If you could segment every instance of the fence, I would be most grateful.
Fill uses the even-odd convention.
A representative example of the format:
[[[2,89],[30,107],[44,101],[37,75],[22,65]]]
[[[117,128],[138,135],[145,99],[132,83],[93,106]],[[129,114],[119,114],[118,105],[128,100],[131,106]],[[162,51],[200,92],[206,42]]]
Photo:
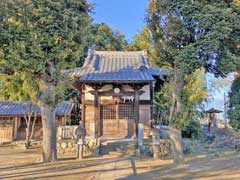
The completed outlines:
[[[73,139],[74,137],[74,133],[76,129],[78,126],[60,126],[62,127],[58,127],[57,136],[58,136],[58,140]]]
[[[0,144],[5,142],[9,142],[13,140],[13,128],[11,127],[0,127]]]

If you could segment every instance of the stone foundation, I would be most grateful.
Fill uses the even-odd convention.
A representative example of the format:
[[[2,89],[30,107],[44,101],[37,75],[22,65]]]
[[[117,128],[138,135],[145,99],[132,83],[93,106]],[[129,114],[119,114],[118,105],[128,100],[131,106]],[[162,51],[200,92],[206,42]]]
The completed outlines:
[[[57,152],[61,154],[67,153],[68,152],[72,153],[76,153],[77,148],[76,144],[74,140],[61,140],[63,141],[58,141],[57,144]]]
[[[171,144],[170,140],[166,139],[162,139],[158,140],[158,142],[153,144],[153,142],[151,147],[152,153],[152,154],[154,157],[155,158],[166,158],[171,156],[172,155]]]
[[[165,158],[170,157],[172,153],[170,140],[166,139],[159,139],[157,143],[152,143],[151,139],[147,140],[149,141],[144,141],[144,142],[138,149],[134,149],[136,148],[134,143],[130,143],[122,147],[121,148],[120,144],[117,150],[121,150],[121,152],[125,152],[122,154],[134,156],[136,155],[144,157],[149,156],[153,156],[155,151],[155,155],[157,154],[158,158]],[[86,139],[86,145],[83,146],[84,156],[99,155],[101,146],[101,142],[100,139]],[[77,145],[75,141],[76,140],[61,140],[57,142],[57,153],[59,154],[72,153],[77,154]],[[25,141],[15,141],[11,144],[13,144],[19,147],[25,147]],[[33,141],[32,144],[34,146],[40,146],[42,145],[42,141]],[[105,148],[110,145],[107,144]]]
[[[57,142],[57,152],[61,154],[68,153],[77,153],[77,145],[75,140],[62,140]],[[98,155],[99,153],[100,148],[101,144],[100,140],[96,139],[86,139],[86,143],[83,147],[84,154],[91,155]]]
[[[151,141],[145,142],[138,148],[136,154],[140,156],[153,156],[155,158],[166,158],[172,156],[171,143],[169,139],[159,139],[157,142],[153,143]]]

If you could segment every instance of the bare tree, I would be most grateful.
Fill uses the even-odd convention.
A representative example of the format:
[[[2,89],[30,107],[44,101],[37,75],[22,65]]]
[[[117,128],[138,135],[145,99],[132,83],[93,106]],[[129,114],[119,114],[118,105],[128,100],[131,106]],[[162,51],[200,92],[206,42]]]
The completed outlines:
[[[31,145],[31,143],[34,133],[35,125],[37,117],[38,109],[36,106],[36,105],[29,101],[30,102],[25,102],[21,104],[21,105],[23,112],[24,118],[26,123],[26,127],[25,132],[26,130],[25,142],[25,146],[27,150]]]

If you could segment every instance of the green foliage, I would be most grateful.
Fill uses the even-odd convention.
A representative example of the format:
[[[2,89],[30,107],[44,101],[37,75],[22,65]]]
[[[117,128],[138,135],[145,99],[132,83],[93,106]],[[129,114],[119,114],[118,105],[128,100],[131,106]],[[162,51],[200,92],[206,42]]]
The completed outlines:
[[[240,39],[234,33],[239,30],[239,26],[240,18],[231,7],[229,1],[220,1],[222,2],[208,1],[177,0],[171,1],[153,0],[149,2],[148,13],[148,25],[153,34],[155,45],[158,51],[159,58],[158,60],[159,64],[166,63],[166,62],[179,69],[185,73],[189,74],[200,67],[204,67],[207,72],[213,73],[217,76],[222,76],[233,70],[237,61],[236,53],[228,46],[232,39]]]
[[[187,100],[186,100],[188,104],[196,105],[200,104],[208,98],[208,93],[206,87],[206,83],[205,74],[203,70],[204,69],[196,69],[192,74],[188,75],[186,75],[185,80],[186,83],[183,89],[185,95]]]
[[[151,47],[151,38],[150,29],[149,31],[148,27],[143,27],[140,33],[139,34],[135,34],[133,38],[133,42],[129,45],[129,49],[134,51],[141,50],[148,50],[149,54],[150,53]]]
[[[239,130],[240,128],[240,78],[239,78],[235,80],[234,81],[231,87],[231,92],[229,94],[229,100],[230,98],[229,104],[229,108],[228,113],[230,121],[230,125],[236,130]]]
[[[190,116],[198,109],[201,102],[207,98],[204,76],[202,68],[207,72],[212,73],[216,76],[224,77],[228,73],[239,67],[239,51],[240,17],[232,0],[226,1],[175,0],[171,1],[155,0],[151,0],[148,6],[147,23],[152,35],[156,57],[156,64],[162,67],[171,67],[175,72],[173,83],[173,93],[172,100],[174,112],[170,124],[179,128],[184,127],[187,123]]]
[[[171,125],[179,129],[187,130],[192,127],[191,126],[191,125],[195,125],[202,116],[203,102],[207,100],[208,96],[208,92],[207,92],[205,75],[203,70],[201,69],[196,69],[193,73],[189,75],[185,75],[184,82],[184,86],[183,86],[181,99],[183,100],[183,106],[182,111],[181,113],[177,113],[174,115],[172,120],[169,120]]]
[[[37,101],[37,96],[39,91],[38,88],[38,83],[31,74],[22,72],[23,73],[15,73],[12,75],[0,75],[0,100],[12,100],[23,101],[27,101],[31,100],[34,103],[38,102]]]
[[[0,74],[11,75],[22,72],[26,73],[36,81],[38,82],[44,81],[50,85],[54,86],[62,93],[61,82],[63,78],[61,72],[63,69],[75,67],[76,65],[84,54],[84,50],[87,45],[90,23],[90,18],[88,14],[91,9],[90,5],[84,0],[62,0],[58,1],[52,0],[43,0],[39,1],[35,0],[24,1],[26,0],[10,1],[4,0],[0,2]],[[50,100],[55,99],[50,104],[54,105],[57,101],[58,96],[57,93],[48,93],[52,97],[47,99]],[[38,84],[34,88],[39,89]]]
[[[0,73],[6,76],[22,72],[27,73],[30,77],[36,81],[44,80],[55,86],[55,92],[49,92],[44,95],[39,90],[39,83],[28,84],[34,86],[33,88],[38,90],[38,96],[49,105],[53,106],[63,99],[63,95],[69,84],[65,77],[62,74],[62,70],[75,67],[81,65],[84,59],[87,48],[93,47],[97,50],[123,50],[127,44],[124,36],[118,31],[113,30],[105,24],[91,24],[91,20],[89,16],[92,7],[84,0],[62,0],[58,1],[52,0],[46,0],[40,1],[32,0],[26,1],[22,0],[16,1],[10,1],[4,0],[0,2],[0,52]],[[6,90],[4,91],[11,93],[12,99],[17,100],[20,98],[13,97],[16,92],[10,92]],[[55,95],[54,100],[50,96]],[[53,67],[49,68],[51,64]]]
[[[198,120],[192,120],[188,122],[184,128],[183,126],[182,132],[182,136],[186,138],[195,138],[197,139],[201,137],[202,135],[202,129],[200,124]]]
[[[174,126],[181,128],[185,127],[189,122],[194,121],[200,117],[201,117],[201,113],[200,112],[202,108],[202,103],[207,100],[208,96],[208,93],[206,87],[205,75],[202,69],[198,69],[190,75],[186,75],[185,80],[186,82],[183,88],[183,95],[182,99],[184,99],[184,108],[182,113],[176,117],[173,117],[173,119],[169,119],[170,109],[169,107],[171,107],[173,102],[172,96],[173,88],[173,84],[172,82],[168,83],[165,83],[161,90],[161,92],[157,93],[156,94],[154,103],[155,105],[156,116],[155,119],[157,120],[157,124],[160,123],[168,124],[169,123]]]
[[[176,114],[171,120],[170,119],[169,125],[178,129],[182,129],[182,130],[188,126],[189,124],[190,123],[199,121],[200,118],[203,118],[203,114],[202,112],[203,108],[202,108],[201,104],[199,104],[196,106],[190,105],[188,104],[184,106],[184,108],[181,113]]]
[[[102,24],[96,24],[92,25],[91,29],[92,39],[92,46],[94,46],[96,50],[101,50],[116,51],[123,50],[127,47],[127,43],[124,35],[123,35],[117,30],[112,29],[104,23],[100,23]]]
[[[140,33],[139,34],[135,34],[133,38],[133,41],[129,44],[128,49],[129,50],[137,51],[142,50],[146,50],[148,55],[148,57],[152,66],[156,66],[156,53],[154,48],[152,48],[153,46],[153,40],[152,38],[150,29],[147,27],[143,27]]]
[[[153,123],[158,124],[165,125],[169,124],[169,115],[170,107],[172,103],[172,97],[171,99],[172,93],[172,83],[165,83],[162,88],[160,92],[156,92],[155,94],[154,101],[154,118],[155,122]]]

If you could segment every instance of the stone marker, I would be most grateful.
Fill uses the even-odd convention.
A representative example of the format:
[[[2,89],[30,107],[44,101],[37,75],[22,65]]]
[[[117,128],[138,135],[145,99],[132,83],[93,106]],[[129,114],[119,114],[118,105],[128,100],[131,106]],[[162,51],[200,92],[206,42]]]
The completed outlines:
[[[83,147],[85,144],[86,129],[83,126],[81,122],[80,123],[77,129],[76,128],[74,135],[75,133],[75,137],[77,145],[77,157],[78,159],[82,159],[83,157]]]

